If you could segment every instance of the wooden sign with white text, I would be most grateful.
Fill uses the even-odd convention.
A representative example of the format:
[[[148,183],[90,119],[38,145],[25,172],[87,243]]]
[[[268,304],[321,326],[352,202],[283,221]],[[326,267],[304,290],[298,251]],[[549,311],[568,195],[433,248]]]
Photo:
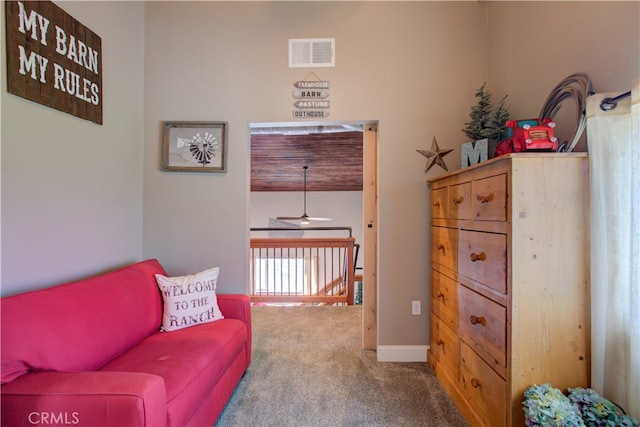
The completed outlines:
[[[294,82],[294,86],[299,89],[329,89],[330,87],[330,82],[328,81],[311,81],[304,80],[300,81]]]
[[[102,67],[101,38],[50,1],[5,1],[6,29],[7,75],[8,92],[44,105],[99,124],[103,124],[102,113]]]

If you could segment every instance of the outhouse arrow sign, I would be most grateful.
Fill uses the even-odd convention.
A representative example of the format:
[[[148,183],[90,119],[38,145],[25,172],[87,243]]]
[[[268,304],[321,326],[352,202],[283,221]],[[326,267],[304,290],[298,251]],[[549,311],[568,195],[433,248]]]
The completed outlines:
[[[329,112],[325,110],[296,110],[298,111],[293,111],[293,117],[296,118],[325,118],[329,116]]]

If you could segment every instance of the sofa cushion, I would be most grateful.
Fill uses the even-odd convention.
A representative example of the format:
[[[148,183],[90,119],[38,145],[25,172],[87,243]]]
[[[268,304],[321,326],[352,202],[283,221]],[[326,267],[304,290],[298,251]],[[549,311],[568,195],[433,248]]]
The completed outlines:
[[[100,371],[118,371],[141,372],[157,375],[163,378],[166,386],[168,420],[167,425],[183,425],[197,408],[200,401],[206,396],[233,361],[240,357],[244,358],[245,346],[247,339],[247,328],[242,321],[234,319],[223,319],[218,321],[201,325],[195,328],[185,328],[171,333],[159,332],[147,338],[137,345],[100,369]]]
[[[112,427],[135,426],[166,427],[166,398],[164,382],[160,377],[144,373],[126,372],[102,372],[90,371],[73,373],[47,372],[37,372],[22,376],[0,388],[2,408],[0,412],[0,425],[5,426],[89,426]]]
[[[94,370],[103,365],[159,329],[162,313],[161,300],[154,274],[167,274],[157,260],[147,260],[106,274],[76,282],[8,297],[1,298],[1,380],[3,384],[31,371],[64,371],[68,372]]]
[[[161,274],[156,274],[157,283],[163,297],[163,312],[162,331],[174,331],[204,323],[212,322],[223,318],[217,303],[216,290],[219,268],[217,267],[194,274],[172,277],[167,277]]]

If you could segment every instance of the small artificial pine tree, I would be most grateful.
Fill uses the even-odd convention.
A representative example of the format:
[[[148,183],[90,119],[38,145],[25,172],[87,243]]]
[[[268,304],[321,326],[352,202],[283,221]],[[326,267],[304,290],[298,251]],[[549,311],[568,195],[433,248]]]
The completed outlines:
[[[486,131],[485,137],[498,141],[502,141],[507,137],[508,129],[506,125],[507,121],[510,119],[510,115],[505,103],[506,99],[508,95],[505,95],[490,113]]]
[[[478,99],[478,104],[472,107],[470,113],[471,121],[465,124],[466,127],[462,130],[467,136],[473,140],[477,140],[485,138],[485,130],[487,126],[492,108],[490,100],[491,96],[489,92],[485,90],[486,82],[475,92],[474,96]]]

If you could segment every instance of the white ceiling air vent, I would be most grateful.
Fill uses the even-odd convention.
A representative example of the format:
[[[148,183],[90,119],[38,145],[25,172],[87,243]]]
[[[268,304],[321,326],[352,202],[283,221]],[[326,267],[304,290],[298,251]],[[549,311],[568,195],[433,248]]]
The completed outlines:
[[[335,67],[335,38],[324,38],[322,39],[289,39],[289,68],[301,68],[324,67]]]

